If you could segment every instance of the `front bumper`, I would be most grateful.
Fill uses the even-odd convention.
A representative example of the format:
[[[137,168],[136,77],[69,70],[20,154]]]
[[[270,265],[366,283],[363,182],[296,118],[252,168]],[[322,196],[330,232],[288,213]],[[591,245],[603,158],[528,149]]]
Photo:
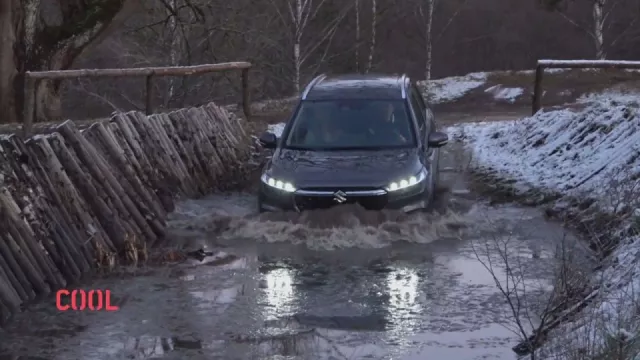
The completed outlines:
[[[273,188],[261,182],[258,195],[261,211],[275,212],[280,211],[300,211],[320,209],[325,209],[346,204],[358,204],[369,210],[379,210],[388,209],[401,210],[407,212],[428,208],[429,190],[425,181],[412,187],[397,191],[389,192],[383,189],[326,189],[313,190],[307,189],[300,189],[293,193],[289,193]],[[335,193],[341,191],[345,194],[343,202],[337,201]]]

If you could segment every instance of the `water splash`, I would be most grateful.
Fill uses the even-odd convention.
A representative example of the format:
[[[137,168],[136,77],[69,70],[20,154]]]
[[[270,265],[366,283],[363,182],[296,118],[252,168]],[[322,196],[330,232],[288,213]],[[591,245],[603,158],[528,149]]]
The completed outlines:
[[[357,205],[346,205],[329,209],[304,212],[268,213],[258,215],[252,214],[241,216],[220,211],[213,210],[195,217],[185,218],[172,222],[173,235],[178,236],[189,233],[193,236],[214,239],[218,243],[229,243],[246,240],[268,243],[289,243],[297,245],[305,245],[311,249],[330,250],[345,248],[381,248],[400,241],[425,244],[440,239],[458,239],[466,228],[467,222],[463,216],[452,211],[445,211],[441,213],[417,213],[408,215],[400,211],[369,211]]]

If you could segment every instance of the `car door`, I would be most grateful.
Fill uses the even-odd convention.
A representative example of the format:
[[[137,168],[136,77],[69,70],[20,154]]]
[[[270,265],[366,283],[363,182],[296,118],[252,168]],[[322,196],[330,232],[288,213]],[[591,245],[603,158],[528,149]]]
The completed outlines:
[[[423,154],[426,158],[430,157],[432,149],[428,148],[428,136],[431,131],[431,121],[427,117],[427,110],[423,100],[421,96],[417,91],[413,85],[410,92],[410,101],[418,123],[421,141],[423,146],[424,154]]]
[[[428,147],[428,138],[431,133],[437,131],[435,121],[435,117],[431,109],[427,105],[416,86],[412,84],[413,91],[419,99],[418,103],[419,103],[425,114],[425,118],[427,123],[426,142],[425,149],[426,147],[426,152],[425,156],[429,159],[432,166],[434,167],[431,169],[437,173],[440,166],[439,162],[440,156],[440,149],[436,148],[432,148]]]

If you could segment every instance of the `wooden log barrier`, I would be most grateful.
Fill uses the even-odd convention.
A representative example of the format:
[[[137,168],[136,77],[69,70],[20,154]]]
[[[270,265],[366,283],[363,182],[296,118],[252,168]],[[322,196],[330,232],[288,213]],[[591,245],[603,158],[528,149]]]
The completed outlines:
[[[148,116],[139,112],[119,113],[109,119],[79,126],[70,121],[57,125],[38,128],[40,133],[24,139],[14,134],[0,135],[0,324],[37,299],[51,295],[56,289],[70,285],[95,271],[114,266],[114,262],[137,262],[147,247],[165,238],[167,213],[173,211],[175,198],[196,197],[230,187],[225,183],[234,182],[233,176],[242,176],[243,165],[250,156],[251,139],[245,130],[244,122],[213,103],[204,106]]]

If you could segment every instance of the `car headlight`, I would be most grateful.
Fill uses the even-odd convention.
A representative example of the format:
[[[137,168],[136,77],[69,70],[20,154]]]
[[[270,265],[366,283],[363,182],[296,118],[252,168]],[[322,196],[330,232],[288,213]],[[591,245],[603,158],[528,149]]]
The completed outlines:
[[[296,188],[289,182],[287,182],[270,177],[268,175],[264,174],[261,177],[261,181],[267,185],[268,185],[274,188],[287,192],[295,192]]]
[[[386,190],[391,192],[405,189],[411,187],[420,183],[426,179],[427,173],[426,169],[422,169],[417,175],[411,176],[395,182],[390,183],[386,188]]]

